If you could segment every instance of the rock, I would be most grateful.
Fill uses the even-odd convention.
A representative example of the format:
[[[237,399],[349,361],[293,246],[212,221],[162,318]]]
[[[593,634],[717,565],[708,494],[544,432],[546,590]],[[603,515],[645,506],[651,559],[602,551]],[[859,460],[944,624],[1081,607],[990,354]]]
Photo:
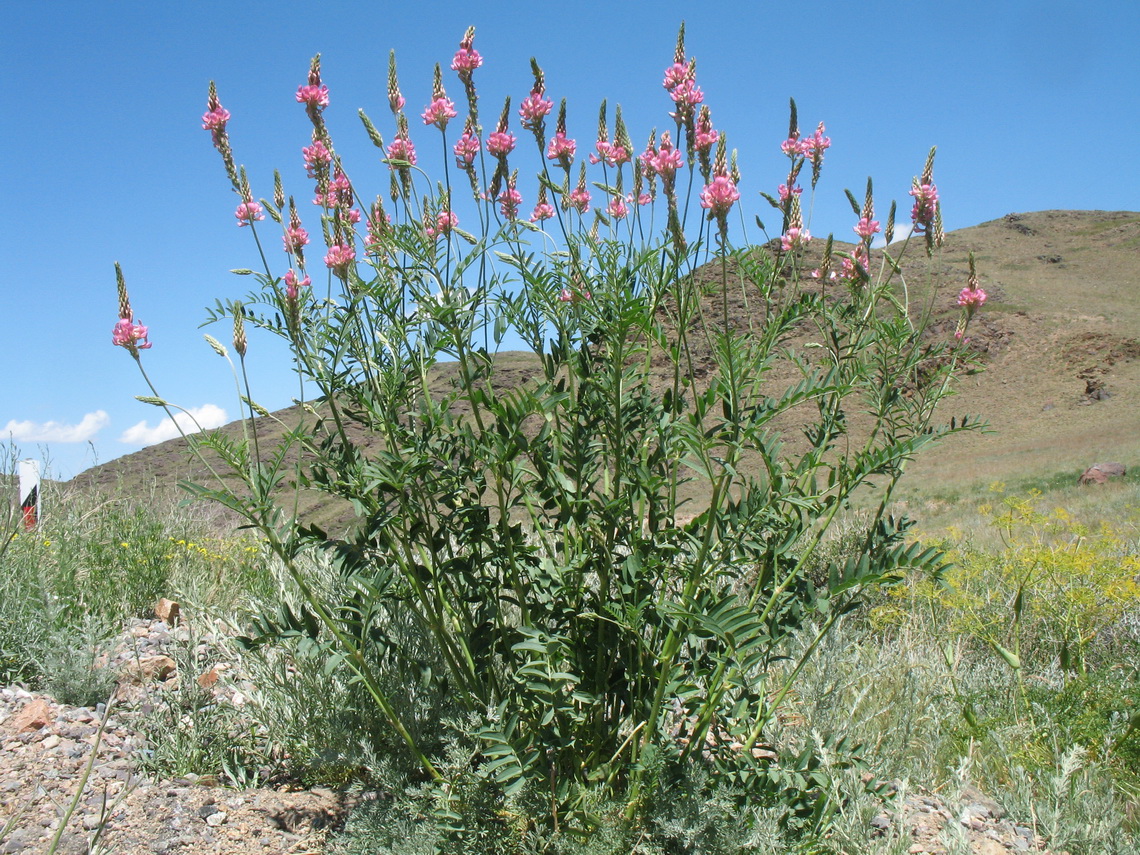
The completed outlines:
[[[215,667],[197,677],[197,682],[200,687],[205,690],[213,688],[217,683],[219,679],[219,670]]]
[[[176,670],[176,663],[170,657],[162,655],[145,656],[131,662],[127,667],[125,672],[128,678],[136,682],[141,683],[164,680]]]
[[[225,823],[227,819],[227,813],[223,811],[217,811],[206,817],[206,821],[207,825],[215,828]]]
[[[1090,467],[1080,476],[1078,483],[1082,485],[1091,484],[1103,484],[1112,478],[1124,477],[1126,473],[1126,468],[1122,463],[1099,463]]]
[[[41,699],[37,699],[28,704],[11,718],[7,726],[17,734],[34,732],[45,726],[55,719],[47,702]]]
[[[155,616],[160,620],[171,626],[177,621],[180,613],[180,604],[166,598],[159,599],[154,608]]]

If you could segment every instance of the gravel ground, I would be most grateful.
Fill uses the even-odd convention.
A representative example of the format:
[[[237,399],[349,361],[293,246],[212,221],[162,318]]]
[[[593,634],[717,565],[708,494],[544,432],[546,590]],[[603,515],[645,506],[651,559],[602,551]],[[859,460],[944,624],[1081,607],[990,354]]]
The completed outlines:
[[[184,627],[160,605],[159,612],[170,620],[135,620],[126,628],[107,664],[122,674],[115,705],[108,716],[102,704],[94,708],[68,706],[14,685],[0,689],[0,853],[47,853],[58,834],[57,852],[72,855],[91,853],[129,855],[221,853],[239,855],[321,853],[328,834],[339,827],[352,805],[347,795],[322,788],[300,790],[288,787],[234,790],[193,775],[170,780],[149,780],[137,772],[136,759],[146,748],[145,738],[132,726],[154,691],[168,690],[181,678],[168,654],[169,644],[189,639]],[[1026,852],[1050,854],[1043,841],[1029,828],[1005,816],[998,804],[969,788],[955,804],[932,793],[915,792],[881,813],[871,822],[877,835],[910,839],[909,852],[936,855],[952,851],[986,855]],[[58,830],[73,802],[74,808],[62,831]],[[90,767],[80,798],[75,796]]]

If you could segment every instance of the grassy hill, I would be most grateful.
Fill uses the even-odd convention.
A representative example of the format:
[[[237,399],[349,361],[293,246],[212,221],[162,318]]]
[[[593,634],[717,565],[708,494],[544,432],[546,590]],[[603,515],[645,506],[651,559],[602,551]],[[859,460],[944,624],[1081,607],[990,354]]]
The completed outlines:
[[[944,404],[955,413],[977,414],[989,421],[993,431],[952,441],[914,463],[899,495],[901,501],[918,506],[918,515],[928,514],[1001,480],[1019,488],[1074,482],[1085,467],[1108,459],[1131,465],[1140,459],[1140,300],[1135,263],[1140,254],[1140,212],[1046,211],[1010,215],[948,234],[943,248],[931,260],[914,240],[902,257],[902,278],[918,311],[928,306],[934,315],[933,335],[952,336],[957,313],[952,300],[967,278],[967,253],[974,252],[983,287],[991,296],[970,331],[970,347],[982,356],[986,370],[961,378],[956,395]],[[181,478],[201,478],[190,462],[184,441],[178,438],[85,470],[70,483],[76,487],[120,485],[132,490],[174,484]],[[503,353],[496,360],[496,385],[511,386],[536,375],[539,367],[529,354]],[[332,528],[350,520],[350,510],[314,496],[302,497],[303,516]],[[730,326],[746,327],[750,313],[746,294],[729,294]],[[283,428],[268,419],[258,420],[268,442],[280,436]],[[281,424],[294,424],[300,413],[296,406],[274,414]],[[454,380],[447,365],[437,367],[437,388],[444,389]],[[241,436],[240,421],[220,429],[226,434]],[[710,317],[720,316],[721,296],[711,293],[707,299],[718,308]],[[888,251],[895,255],[902,245],[897,242]],[[818,256],[820,240],[811,249]]]

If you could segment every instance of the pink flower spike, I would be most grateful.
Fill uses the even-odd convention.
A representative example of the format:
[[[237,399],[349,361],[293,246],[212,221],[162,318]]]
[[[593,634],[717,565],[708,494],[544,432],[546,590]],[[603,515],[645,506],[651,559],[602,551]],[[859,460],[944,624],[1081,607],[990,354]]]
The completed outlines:
[[[284,248],[287,253],[293,254],[309,243],[309,236],[306,230],[300,226],[291,226],[286,229],[286,233],[283,237]]]
[[[311,285],[311,279],[307,275],[299,281],[296,273],[293,269],[289,269],[284,276],[284,280],[286,287],[286,295],[291,300],[295,300],[298,295],[298,288]]]
[[[787,232],[781,238],[781,247],[782,251],[786,252],[805,247],[811,240],[811,235],[808,230],[797,227],[790,227]]]
[[[589,301],[592,296],[590,291],[573,291],[568,288],[563,288],[560,292],[558,298],[561,302],[568,303],[577,303],[583,301]]]
[[[473,131],[467,130],[453,146],[457,166],[462,169],[472,166],[481,146],[478,136]]]
[[[487,138],[487,152],[496,157],[505,157],[514,150],[516,143],[516,139],[514,135],[504,131],[495,131]]]
[[[647,193],[644,193],[639,196],[637,201],[639,206],[649,205],[653,200],[651,195]]]
[[[454,118],[457,114],[454,104],[448,97],[442,96],[434,99],[421,115],[425,125],[434,125],[441,130],[445,129],[449,119]]]
[[[429,237],[435,237],[438,235],[449,235],[453,228],[458,227],[458,217],[453,211],[440,211],[436,218],[436,224],[435,228],[429,227],[426,231]]]
[[[912,208],[912,219],[915,234],[922,234],[933,225],[937,212],[939,197],[936,185],[932,183],[923,183],[912,188],[908,193],[916,199]]]
[[[261,205],[251,200],[239,204],[235,212],[239,227],[243,227],[257,220],[264,220],[264,213]]]
[[[802,188],[798,186],[794,185],[790,188],[784,184],[780,184],[778,188],[779,199],[786,202],[793,196],[800,196],[802,193]]]
[[[987,301],[988,296],[985,291],[979,288],[975,289],[966,286],[959,294],[957,300],[957,305],[966,309],[971,314]]]
[[[690,72],[688,66],[678,62],[674,62],[671,66],[666,69],[664,73],[663,87],[671,91],[689,79]]]
[[[613,196],[607,207],[607,212],[616,220],[624,219],[629,213],[627,202],[622,196]]]
[[[533,130],[541,119],[550,113],[553,108],[553,101],[544,97],[544,93],[534,89],[521,103],[519,112],[523,127],[529,130]]]
[[[557,160],[561,166],[568,169],[573,161],[576,149],[576,142],[566,137],[564,133],[558,131],[550,140],[546,156],[550,160]]]
[[[681,153],[678,149],[674,148],[668,132],[664,132],[661,137],[660,147],[652,165],[656,173],[666,177],[672,177],[677,170],[683,167],[684,163]]]
[[[518,209],[522,202],[522,196],[514,186],[508,185],[499,195],[497,199],[500,203],[500,210],[504,218],[509,219],[513,219],[517,218]]]
[[[149,349],[152,345],[147,341],[148,335],[148,327],[125,318],[120,320],[114,325],[112,341],[113,345],[123,347],[134,353],[141,349]]]
[[[591,195],[587,189],[583,186],[579,186],[569,194],[569,199],[571,206],[578,210],[580,214],[584,214],[588,212],[590,207]]]
[[[318,167],[332,163],[332,157],[331,153],[321,139],[316,139],[311,146],[302,148],[302,154],[308,177],[312,178],[315,177],[315,171]]]
[[[701,206],[709,210],[711,214],[721,217],[728,213],[735,202],[741,197],[734,183],[729,177],[722,175],[716,175],[712,182],[703,188],[700,195]]]
[[[853,227],[853,231],[862,238],[869,238],[881,231],[880,225],[879,221],[870,220],[868,217],[862,217],[859,221],[857,225]]]
[[[342,276],[346,274],[348,266],[355,260],[355,249],[350,245],[333,245],[329,250],[324,259],[326,266],[332,270],[338,275]]]
[[[416,156],[414,144],[409,140],[402,137],[398,137],[388,146],[387,155],[390,160],[397,161],[405,161],[412,166],[416,165]]]
[[[802,153],[802,141],[797,137],[790,137],[780,144],[781,150],[789,157],[794,158]]]
[[[461,46],[455,55],[450,66],[452,70],[458,72],[460,76],[469,75],[476,69],[481,67],[483,61],[481,55],[473,47],[467,46]]]
[[[205,113],[202,118],[203,125],[203,129],[216,133],[224,130],[226,124],[231,117],[231,113],[219,104],[216,108]]]
[[[295,97],[298,103],[302,103],[322,109],[328,106],[329,102],[329,91],[327,85],[313,85],[312,84],[299,86]]]
[[[530,217],[530,222],[534,223],[553,218],[556,212],[553,206],[548,202],[539,202],[535,207]]]

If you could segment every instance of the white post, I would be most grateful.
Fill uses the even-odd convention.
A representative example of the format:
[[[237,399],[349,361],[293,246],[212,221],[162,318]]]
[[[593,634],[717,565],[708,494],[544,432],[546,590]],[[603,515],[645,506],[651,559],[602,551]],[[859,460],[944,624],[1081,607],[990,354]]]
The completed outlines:
[[[32,530],[37,525],[40,515],[40,475],[39,462],[33,459],[25,459],[18,462],[19,484],[19,503],[26,530]]]

